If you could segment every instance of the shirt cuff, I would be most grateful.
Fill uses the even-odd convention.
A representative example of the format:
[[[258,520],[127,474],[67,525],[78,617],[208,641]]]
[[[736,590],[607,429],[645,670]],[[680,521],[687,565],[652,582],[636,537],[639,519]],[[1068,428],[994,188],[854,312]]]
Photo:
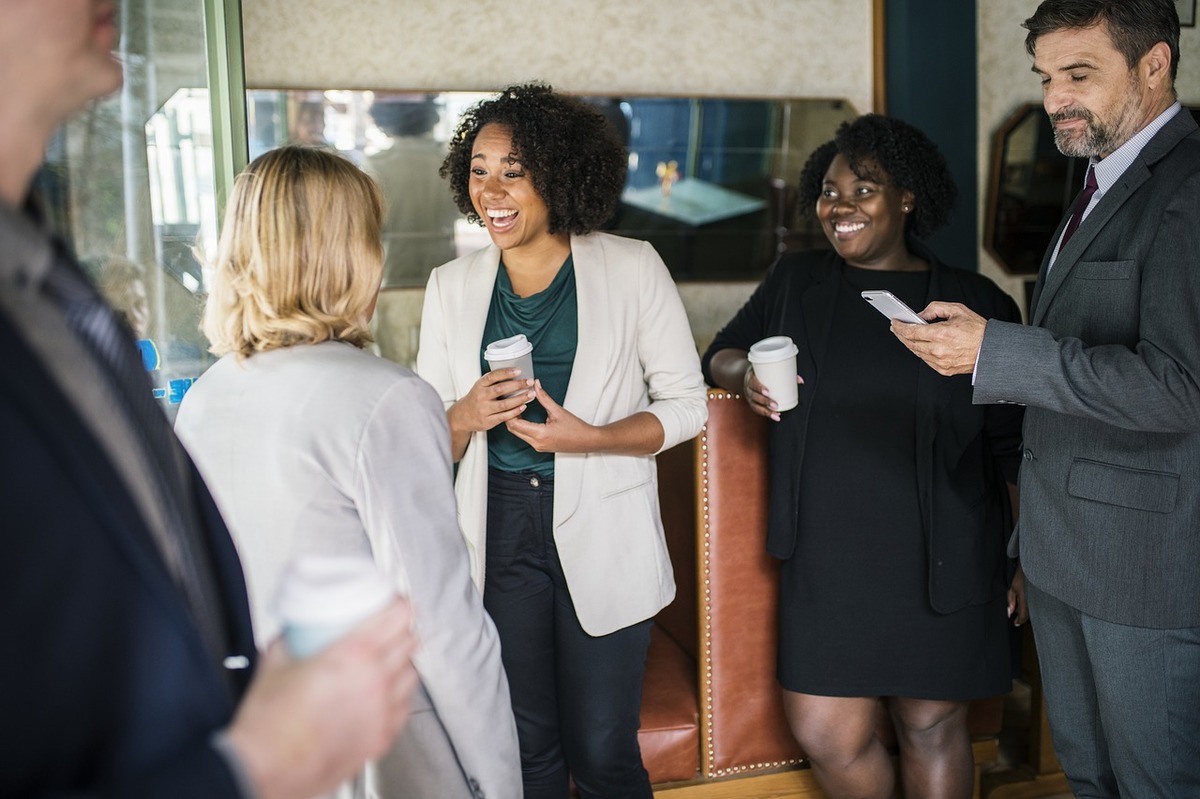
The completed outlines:
[[[982,351],[983,339],[981,338],[980,344],[977,350],[971,376],[971,384],[973,387],[976,383],[978,369],[979,367],[980,355]],[[985,337],[986,335],[986,329],[985,331]]]
[[[230,741],[226,730],[219,730],[211,736],[210,744],[226,763],[240,792],[241,799],[258,799],[258,795],[243,762],[235,747]]]

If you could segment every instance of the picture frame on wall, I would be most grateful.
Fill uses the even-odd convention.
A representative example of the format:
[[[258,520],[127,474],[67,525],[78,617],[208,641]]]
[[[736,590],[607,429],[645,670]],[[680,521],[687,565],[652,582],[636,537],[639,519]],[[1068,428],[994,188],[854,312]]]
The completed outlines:
[[[1197,0],[1175,0],[1178,11],[1181,27],[1195,27],[1196,21],[1196,16]]]

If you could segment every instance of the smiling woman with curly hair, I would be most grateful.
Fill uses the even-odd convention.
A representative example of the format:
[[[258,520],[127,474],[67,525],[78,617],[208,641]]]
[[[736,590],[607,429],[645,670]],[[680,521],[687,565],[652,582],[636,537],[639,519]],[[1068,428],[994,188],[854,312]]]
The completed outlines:
[[[426,293],[417,366],[442,396],[449,421],[461,526],[474,559],[475,577],[498,628],[517,721],[526,799],[566,799],[570,775],[584,797],[651,797],[637,742],[641,686],[652,617],[674,597],[674,582],[659,516],[654,454],[696,435],[706,418],[705,390],[685,311],[668,271],[650,244],[597,232],[613,215],[623,187],[626,155],[603,114],[578,100],[532,84],[510,87],[463,115],[442,169],[460,209],[487,228],[492,245],[433,270]],[[532,342],[533,376],[511,368],[492,369],[483,356],[487,344],[519,335]]]
[[[741,393],[754,412],[771,420],[768,551],[781,559],[777,667],[787,719],[827,796],[895,796],[895,774],[887,749],[875,732],[881,699],[896,726],[905,796],[957,799],[971,795],[973,768],[966,716],[969,700],[1006,693],[1010,686],[1007,619],[1024,620],[1020,580],[1006,598],[1004,538],[1012,524],[1006,482],[1015,483],[1023,411],[1016,405],[974,406],[968,377],[943,378],[911,355],[860,293],[885,289],[919,310],[933,300],[959,301],[994,319],[1020,321],[1015,302],[984,276],[944,265],[920,239],[947,222],[956,192],[944,158],[925,133],[898,119],[868,114],[845,124],[809,157],[800,178],[799,201],[815,215],[833,249],[785,254],[703,357],[710,382]],[[760,338],[789,335],[799,349],[800,404],[788,410],[759,380],[746,353]]]
[[[626,178],[627,156],[619,139],[598,111],[582,101],[554,92],[549,86],[531,84],[508,88],[495,100],[475,106],[462,116],[439,174],[448,179],[455,202],[471,223],[484,223],[472,201],[470,189],[471,163],[476,136],[490,123],[509,130],[514,151],[522,154],[521,163],[530,175],[533,187],[549,209],[549,232],[581,235],[599,230],[615,213]]]

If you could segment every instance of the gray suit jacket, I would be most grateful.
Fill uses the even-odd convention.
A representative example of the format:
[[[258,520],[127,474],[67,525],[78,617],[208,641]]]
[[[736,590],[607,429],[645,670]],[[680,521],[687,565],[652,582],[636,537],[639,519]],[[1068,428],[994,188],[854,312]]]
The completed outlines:
[[[1162,628],[1200,626],[1200,129],[1185,108],[1164,126],[1086,218],[1049,271],[1044,260],[1033,300],[1031,327],[989,320],[979,356],[973,401],[1026,403],[1019,550],[1028,579],[1040,588],[1084,612],[1115,623]]]

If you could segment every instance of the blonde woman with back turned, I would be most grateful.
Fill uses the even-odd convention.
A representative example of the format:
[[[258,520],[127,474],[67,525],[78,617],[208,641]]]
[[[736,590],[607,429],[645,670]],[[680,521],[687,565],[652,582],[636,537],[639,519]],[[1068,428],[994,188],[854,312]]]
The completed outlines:
[[[375,183],[347,160],[323,150],[287,146],[258,157],[237,180],[225,220],[203,327],[220,359],[185,395],[176,428],[200,467],[228,521],[245,566],[257,639],[267,642],[280,628],[270,605],[286,563],[296,554],[367,555],[412,603],[421,647],[415,659],[420,682],[408,731],[396,740],[390,752],[342,794],[387,797],[520,797],[521,791],[515,728],[496,634],[471,580],[467,551],[456,522],[447,425],[439,396],[411,371],[363,351],[382,276],[381,195]]]

